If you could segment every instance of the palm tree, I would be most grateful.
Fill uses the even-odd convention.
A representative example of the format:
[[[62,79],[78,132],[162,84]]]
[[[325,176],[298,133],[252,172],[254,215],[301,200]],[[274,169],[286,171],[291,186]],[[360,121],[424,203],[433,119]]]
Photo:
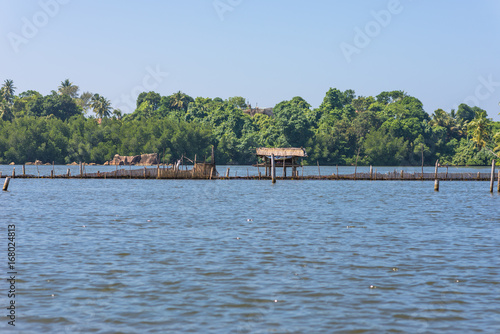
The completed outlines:
[[[62,95],[66,95],[71,97],[72,98],[77,98],[79,89],[79,87],[75,85],[67,79],[65,79],[58,88],[58,92]]]
[[[91,106],[91,100],[93,96],[93,94],[89,92],[85,92],[81,94],[79,98],[77,98],[75,102],[81,107],[84,112],[86,114]]]
[[[9,121],[13,119],[13,115],[12,112],[11,107],[8,102],[5,101],[5,100],[0,102],[0,119],[4,120],[5,121]]]
[[[500,132],[498,132],[494,135],[495,145],[496,145],[493,151],[496,152],[500,152]]]
[[[179,110],[184,109],[182,110],[187,110],[188,106],[189,103],[194,101],[191,97],[184,93],[180,91],[177,91],[179,92],[173,94],[171,97],[171,107]]]
[[[476,113],[476,117],[468,123],[468,130],[472,136],[472,140],[475,144],[479,151],[486,146],[489,139],[491,135],[491,122],[486,116],[486,111],[481,111]]]
[[[104,97],[103,97],[98,94],[94,94],[94,96],[92,97],[90,106],[92,107],[98,118],[105,118],[110,116],[111,106],[111,104],[109,100]]]
[[[6,80],[5,80],[3,85],[1,89],[0,90],[0,94],[7,103],[11,105],[13,104],[14,94],[16,87],[14,87],[13,80],[8,79]]]
[[[119,120],[121,119],[123,115],[120,109],[114,109],[112,113],[114,118],[115,118]]]

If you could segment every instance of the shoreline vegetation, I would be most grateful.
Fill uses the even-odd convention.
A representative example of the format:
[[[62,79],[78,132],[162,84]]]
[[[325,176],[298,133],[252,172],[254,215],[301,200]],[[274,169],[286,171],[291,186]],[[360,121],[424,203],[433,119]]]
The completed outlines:
[[[110,101],[101,95],[88,92],[79,93],[79,88],[66,78],[56,90],[45,96],[32,90],[17,94],[13,80],[5,80],[0,89],[0,164],[24,164],[39,161],[43,164],[72,164],[80,162],[102,164],[113,159],[116,153],[124,157],[157,152],[161,164],[172,163],[184,157],[194,157],[210,163],[212,146],[215,150],[215,160],[218,165],[247,165],[256,163],[255,152],[256,147],[304,147],[309,157],[304,159],[304,164],[338,165],[419,166],[423,163],[429,167],[437,160],[444,166],[488,166],[493,158],[500,162],[500,123],[489,119],[486,111],[474,106],[460,104],[457,110],[436,109],[430,116],[419,99],[401,91],[382,92],[376,96],[357,96],[353,90],[341,91],[331,87],[317,109],[298,96],[266,109],[253,108],[243,97],[219,98],[192,97],[180,91],[166,97],[154,92],[143,92],[138,96],[134,112],[125,115],[118,109],[113,109]]]

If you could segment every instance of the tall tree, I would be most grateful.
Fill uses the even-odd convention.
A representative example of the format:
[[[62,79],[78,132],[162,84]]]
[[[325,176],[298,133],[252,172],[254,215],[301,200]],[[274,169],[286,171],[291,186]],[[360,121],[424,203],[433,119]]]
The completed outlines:
[[[491,121],[487,117],[486,111],[481,111],[476,113],[476,117],[468,123],[468,128],[469,132],[472,137],[471,139],[475,144],[479,151],[486,146],[491,135]]]
[[[89,110],[91,106],[91,102],[93,95],[93,94],[89,92],[85,92],[81,94],[79,98],[76,99],[76,103],[81,107],[84,113],[87,113]]]
[[[77,98],[78,96],[79,87],[75,85],[67,79],[65,79],[58,88],[58,92],[62,95],[66,95],[72,98]]]
[[[2,86],[0,90],[0,94],[4,100],[5,101],[9,104],[12,105],[13,103],[15,90],[16,88],[14,85],[13,80],[7,79]]]
[[[99,95],[100,94],[94,94],[94,95],[91,100],[91,106],[93,110],[96,114],[98,118],[106,118],[110,116],[111,112],[111,104],[109,100],[104,97]]]
[[[174,93],[171,97],[172,97],[171,103],[172,103],[171,107],[175,109],[182,110],[187,110],[188,106],[190,102],[194,102],[194,99],[186,94],[180,91],[176,92],[178,93]]]

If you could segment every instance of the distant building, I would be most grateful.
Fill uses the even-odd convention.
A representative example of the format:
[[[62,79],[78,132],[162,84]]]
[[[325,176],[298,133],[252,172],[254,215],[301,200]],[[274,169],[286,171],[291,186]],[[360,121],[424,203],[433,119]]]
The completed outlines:
[[[258,108],[252,108],[250,104],[249,107],[249,108],[243,111],[244,113],[249,115],[252,117],[256,115],[257,114],[263,114],[268,116],[271,117],[273,116],[273,108],[262,108],[264,109]]]

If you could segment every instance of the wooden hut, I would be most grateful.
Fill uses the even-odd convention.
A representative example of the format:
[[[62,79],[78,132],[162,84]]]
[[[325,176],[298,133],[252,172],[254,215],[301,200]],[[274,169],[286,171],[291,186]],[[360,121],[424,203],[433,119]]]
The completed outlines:
[[[286,177],[286,169],[291,166],[292,170],[292,177],[297,177],[297,167],[301,166],[298,162],[298,158],[303,158],[308,156],[304,148],[257,148],[256,153],[257,157],[261,158],[265,161],[256,165],[256,166],[261,167],[265,167],[266,176],[271,176],[271,157],[274,155],[275,164],[276,168],[283,168],[283,176]]]

